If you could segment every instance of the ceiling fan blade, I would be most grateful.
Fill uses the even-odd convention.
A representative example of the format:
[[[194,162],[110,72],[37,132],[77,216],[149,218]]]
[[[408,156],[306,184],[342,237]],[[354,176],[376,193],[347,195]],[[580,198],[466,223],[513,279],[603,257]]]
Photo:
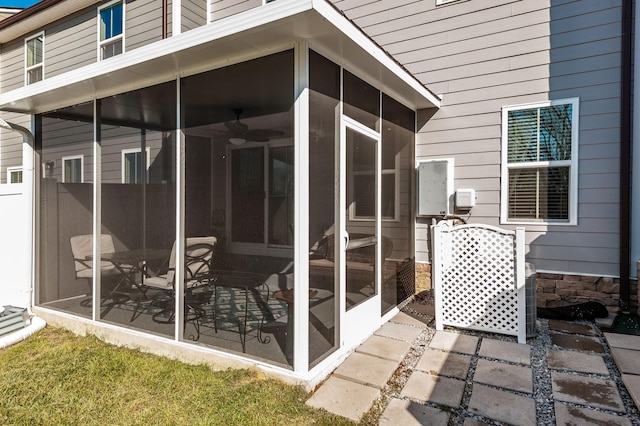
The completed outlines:
[[[208,131],[215,133],[219,135],[229,135],[230,132],[228,130],[224,130],[213,128],[209,128]]]
[[[284,132],[276,130],[266,129],[252,129],[245,132],[244,137],[248,140],[260,142],[267,142],[271,138],[279,136],[283,136]]]
[[[240,120],[235,120],[237,121],[229,121],[224,123],[225,127],[229,130],[229,132],[236,136],[239,136],[244,134],[248,129],[248,125],[239,121]]]

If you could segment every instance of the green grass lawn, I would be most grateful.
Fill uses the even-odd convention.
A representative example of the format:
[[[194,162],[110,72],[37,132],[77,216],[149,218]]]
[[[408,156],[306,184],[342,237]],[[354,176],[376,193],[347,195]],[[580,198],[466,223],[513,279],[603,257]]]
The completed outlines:
[[[94,337],[80,337],[60,329],[48,327],[19,344],[0,350],[0,424],[7,425],[254,425],[331,425],[350,424],[348,420],[305,406],[307,395],[302,387],[291,386],[249,370],[228,370],[216,372],[205,366],[194,366],[165,358],[107,344]]]

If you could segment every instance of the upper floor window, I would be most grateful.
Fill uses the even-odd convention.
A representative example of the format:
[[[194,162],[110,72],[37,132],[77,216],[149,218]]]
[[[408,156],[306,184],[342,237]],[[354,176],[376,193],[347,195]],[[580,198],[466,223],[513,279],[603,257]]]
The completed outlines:
[[[121,54],[124,50],[124,3],[121,1],[109,4],[99,9],[98,29],[99,35],[99,59],[104,59]]]
[[[82,154],[77,156],[73,156],[63,157],[62,162],[63,160],[62,179],[63,183],[83,183],[83,158]]]
[[[43,56],[44,34],[41,33],[31,38],[25,40],[25,80],[27,85],[43,80]]]
[[[577,224],[577,207],[578,119],[579,115],[577,98],[561,100],[523,106],[505,107],[502,112],[503,133],[502,138],[502,203],[501,218],[503,222],[522,223]]]

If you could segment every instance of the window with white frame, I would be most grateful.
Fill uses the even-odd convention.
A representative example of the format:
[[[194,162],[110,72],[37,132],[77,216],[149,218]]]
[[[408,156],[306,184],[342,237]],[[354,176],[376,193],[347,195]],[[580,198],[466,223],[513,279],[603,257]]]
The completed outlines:
[[[11,184],[22,183],[22,173],[23,175],[22,167],[8,167],[7,170],[7,183]]]
[[[44,34],[42,33],[25,40],[25,81],[27,85],[37,82],[42,80],[44,75],[43,62]]]
[[[503,222],[524,223],[577,224],[577,193],[578,135],[579,99],[573,98],[529,105],[504,107],[502,111],[502,171],[501,218]]]
[[[98,10],[98,19],[99,51],[99,59],[106,59],[121,54],[124,50],[124,1],[117,1],[106,5]]]
[[[375,195],[376,182],[375,163],[375,146],[357,145],[352,147],[349,156],[351,175],[347,177],[349,188],[355,200],[349,205],[349,220],[374,220],[376,216]],[[394,144],[383,144],[383,149],[380,174],[381,208],[382,220],[398,220],[399,204],[399,183],[397,177],[397,171],[399,167],[399,157],[392,151],[387,153],[384,147],[395,148]]]
[[[70,156],[62,158],[63,165],[62,174],[62,183],[83,183],[83,158],[82,154],[77,156]]]
[[[143,169],[148,172],[150,161],[150,148],[146,148],[146,157],[143,165],[143,157],[140,148],[135,148],[133,149],[127,149],[122,151],[122,183],[130,184],[143,183]],[[148,173],[147,175],[147,181],[148,179]]]

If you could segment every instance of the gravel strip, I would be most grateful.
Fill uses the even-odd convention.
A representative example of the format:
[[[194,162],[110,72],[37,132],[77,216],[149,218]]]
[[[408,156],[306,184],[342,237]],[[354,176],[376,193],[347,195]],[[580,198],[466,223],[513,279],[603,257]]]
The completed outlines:
[[[556,424],[552,387],[551,372],[547,364],[546,354],[549,349],[553,348],[548,321],[544,319],[539,319],[537,329],[538,333],[536,337],[528,339],[531,350],[531,366],[533,374],[533,395],[536,405],[536,425],[545,426]],[[365,425],[377,425],[381,415],[391,399],[406,399],[400,393],[435,333],[434,317],[415,311],[410,303],[402,308],[403,312],[423,320],[428,326],[413,343],[409,351],[388,383],[381,391],[381,396],[359,424]],[[517,338],[510,336],[450,328],[446,330],[450,332],[473,335],[480,338],[476,350],[476,354],[472,356],[462,399],[460,406],[454,409],[440,406],[427,402],[426,405],[440,408],[450,413],[449,425],[463,425],[466,420],[475,420],[479,424],[502,425],[502,423],[479,416],[467,410],[471,396],[473,378],[479,357],[478,353],[483,338],[516,342]],[[640,426],[640,413],[626,389],[602,332],[595,325],[596,335],[604,349],[603,358],[609,371],[609,377],[598,375],[578,373],[571,373],[587,377],[610,378],[616,383],[627,414],[616,413],[605,410],[598,410],[629,419],[632,425]],[[412,301],[418,304],[433,304],[432,298],[423,296]],[[594,324],[585,320],[585,324]],[[513,390],[514,395],[519,393]]]
[[[533,377],[534,397],[536,404],[536,417],[538,425],[551,425],[556,424],[555,414],[552,393],[552,388],[551,373],[548,367],[546,356],[547,351],[552,345],[549,333],[548,321],[544,320],[539,320],[537,329],[538,333],[537,337],[530,339],[529,343],[531,347],[531,364]]]

